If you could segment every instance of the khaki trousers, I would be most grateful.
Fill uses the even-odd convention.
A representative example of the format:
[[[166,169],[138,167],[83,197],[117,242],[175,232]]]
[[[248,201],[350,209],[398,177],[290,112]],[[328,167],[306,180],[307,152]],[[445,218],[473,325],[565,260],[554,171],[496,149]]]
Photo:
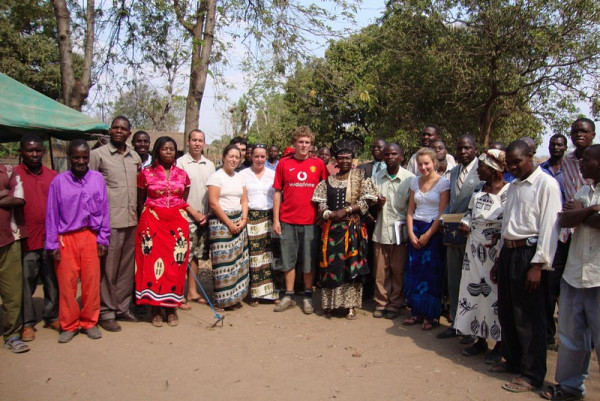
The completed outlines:
[[[404,303],[403,284],[403,278],[407,257],[407,245],[385,244],[374,242],[374,259],[375,281],[375,294],[374,299],[376,303],[376,310],[385,310],[399,313]]]

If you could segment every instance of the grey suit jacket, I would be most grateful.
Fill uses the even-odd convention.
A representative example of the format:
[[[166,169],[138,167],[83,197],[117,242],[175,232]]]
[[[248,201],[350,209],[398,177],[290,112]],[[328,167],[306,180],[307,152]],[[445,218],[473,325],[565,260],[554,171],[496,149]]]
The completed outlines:
[[[460,164],[453,168],[450,173],[450,200],[444,212],[445,214],[458,213],[463,213],[467,211],[470,200],[474,191],[481,188],[483,186],[484,182],[479,179],[477,172],[478,160],[476,160],[472,169],[467,175],[460,192],[457,197],[456,188],[456,184],[462,165]]]

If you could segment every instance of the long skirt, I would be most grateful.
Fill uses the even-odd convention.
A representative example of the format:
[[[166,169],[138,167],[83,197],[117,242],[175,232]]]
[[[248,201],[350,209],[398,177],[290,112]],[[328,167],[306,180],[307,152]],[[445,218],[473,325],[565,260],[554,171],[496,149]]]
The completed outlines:
[[[319,273],[322,290],[322,308],[327,309],[332,309],[340,307],[353,308],[362,306],[362,285],[360,281],[360,277],[368,274],[369,270],[366,256],[368,251],[366,227],[357,215],[353,215],[350,219],[338,222],[327,221],[323,226],[322,235],[322,243]]]
[[[409,261],[404,278],[404,289],[406,302],[410,307],[412,316],[422,316],[429,319],[438,319],[441,311],[441,304],[442,286],[444,274],[443,250],[442,237],[440,232],[436,232],[430,239],[426,246],[421,249],[415,249],[409,242]],[[418,237],[425,233],[433,223],[413,220],[413,232]]]
[[[246,229],[237,234],[231,234],[227,226],[214,216],[209,221],[209,240],[213,273],[213,283],[215,306],[226,307],[235,305],[242,301],[248,293],[249,277],[249,249]],[[234,223],[240,222],[242,215],[241,211],[225,212]]]
[[[271,237],[272,225],[272,210],[250,210],[248,216],[247,230],[250,253],[250,295],[254,300],[258,298],[272,300],[278,299],[278,292],[275,290],[272,275],[272,268],[273,258]]]
[[[486,233],[490,228],[488,224],[478,224],[474,222],[468,240],[462,270],[458,308],[454,327],[464,334],[471,334],[483,338],[490,338],[497,341],[501,340],[501,330],[498,315],[498,286],[491,281],[490,272],[500,252],[501,240],[494,247],[487,246],[491,240],[486,237]]]
[[[140,217],[135,244],[135,254],[136,266],[135,279],[137,304],[144,304],[167,307],[176,307],[182,304],[189,249],[189,227],[183,208],[163,208],[146,206]]]

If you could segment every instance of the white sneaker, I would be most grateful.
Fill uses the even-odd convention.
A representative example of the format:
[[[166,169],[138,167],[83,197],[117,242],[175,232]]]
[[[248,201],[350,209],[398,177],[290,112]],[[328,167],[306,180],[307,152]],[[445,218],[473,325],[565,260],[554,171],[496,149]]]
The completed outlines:
[[[303,300],[303,312],[308,315],[314,313],[314,309],[312,303],[312,299],[310,298],[306,298],[306,296]]]
[[[279,304],[276,305],[274,309],[275,312],[282,312],[287,310],[295,306],[296,302],[295,301],[290,298],[292,297],[285,295],[282,299]]]

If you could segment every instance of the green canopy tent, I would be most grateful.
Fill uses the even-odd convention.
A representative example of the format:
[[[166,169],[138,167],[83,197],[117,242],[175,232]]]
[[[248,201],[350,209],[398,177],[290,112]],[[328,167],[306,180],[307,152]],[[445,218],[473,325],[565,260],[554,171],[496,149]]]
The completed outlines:
[[[64,140],[83,139],[92,140],[100,134],[106,134],[109,128],[107,124],[87,116],[52,99],[1,73],[0,74],[0,142],[10,142],[19,141],[24,134],[36,134],[48,140],[52,137]]]

